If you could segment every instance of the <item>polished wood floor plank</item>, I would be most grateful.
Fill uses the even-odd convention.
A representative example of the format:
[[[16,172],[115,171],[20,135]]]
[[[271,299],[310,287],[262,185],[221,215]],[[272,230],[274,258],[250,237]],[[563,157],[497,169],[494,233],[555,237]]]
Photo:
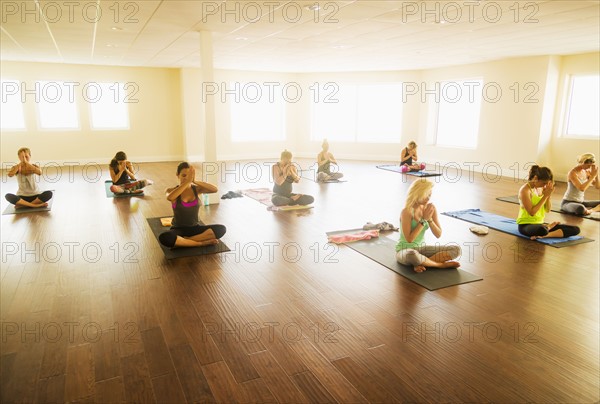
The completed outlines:
[[[331,403],[336,401],[327,390],[320,382],[311,371],[307,371],[298,373],[292,376],[293,380],[302,392],[309,400],[312,403]]]
[[[210,402],[214,400],[210,387],[203,372],[200,364],[197,360],[192,349],[189,345],[180,345],[170,349],[172,359],[187,402]]]
[[[116,378],[108,379],[96,382],[95,387],[95,403],[125,403],[125,393],[123,381],[122,377],[114,377]]]
[[[323,385],[331,394],[335,399],[341,402],[367,402],[364,396],[329,362],[312,344],[307,338],[293,344],[293,348],[308,366]]]
[[[185,402],[185,397],[178,379],[174,371],[166,374],[152,378],[152,384],[157,403],[178,403]]]
[[[239,402],[243,394],[239,392],[239,385],[233,376],[225,362],[218,362],[202,366],[203,373],[204,373],[216,402],[221,403]]]
[[[83,399],[94,395],[95,392],[94,387],[94,360],[91,343],[70,347],[67,352],[67,364],[65,382],[65,400],[72,401]]]
[[[250,359],[260,375],[275,397],[280,402],[293,402],[297,403],[304,402],[309,402],[279,364],[267,350],[249,355]]]
[[[35,401],[38,402],[56,402],[56,403],[65,401],[65,374],[57,376],[51,377],[44,379],[39,379],[37,383],[37,393]]]
[[[155,402],[156,400],[153,390],[150,376],[145,358],[143,353],[137,353],[123,358],[121,358],[121,366],[124,378],[123,381],[126,401],[131,402]]]

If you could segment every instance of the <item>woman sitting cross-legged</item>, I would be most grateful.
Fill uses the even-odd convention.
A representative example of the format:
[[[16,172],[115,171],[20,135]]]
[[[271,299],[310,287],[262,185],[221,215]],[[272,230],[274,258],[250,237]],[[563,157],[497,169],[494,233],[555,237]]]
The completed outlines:
[[[15,206],[15,208],[41,208],[49,206],[47,202],[53,197],[52,191],[48,191],[40,192],[37,185],[36,178],[33,176],[42,174],[40,167],[30,163],[31,153],[29,148],[24,147],[18,150],[18,157],[20,162],[11,168],[8,173],[8,177],[16,176],[18,183],[18,190],[16,195],[9,193],[5,195],[6,200]]]
[[[551,196],[554,191],[553,172],[548,168],[535,165],[530,168],[528,182],[521,187],[518,194],[520,203],[519,213],[516,221],[518,225],[518,231],[522,234],[529,237],[533,240],[539,238],[560,238],[573,236],[579,234],[580,230],[578,226],[565,225],[558,222],[554,222],[547,225],[544,223],[545,213],[551,210]]]
[[[410,265],[414,267],[415,272],[424,272],[426,267],[439,268],[455,268],[460,266],[459,262],[454,261],[461,253],[461,248],[457,245],[441,246],[437,245],[433,246],[423,244],[426,231],[430,229],[436,238],[441,237],[442,231],[436,207],[430,201],[433,183],[424,179],[413,182],[409,189],[405,206],[400,215],[401,228],[400,239],[396,247],[396,261],[403,265]]]
[[[109,165],[109,170],[113,184],[109,189],[115,194],[124,194],[129,193],[136,194],[143,193],[142,189],[148,185],[152,185],[154,183],[150,180],[144,179],[137,180],[133,172],[133,167],[130,161],[128,161],[126,153],[120,150],[111,161]]]
[[[318,154],[317,159],[318,168],[317,173],[317,181],[320,182],[334,180],[338,180],[343,177],[343,174],[337,171],[338,170],[331,171],[331,163],[337,166],[337,162],[331,152],[329,152],[329,142],[325,139],[322,144],[322,151]]]
[[[596,200],[585,200],[584,195],[585,191],[592,185],[599,190],[600,182],[598,178],[598,168],[594,155],[590,153],[586,153],[578,158],[578,165],[569,171],[567,189],[563,197],[561,204],[561,210],[565,212],[581,216],[585,215],[589,215],[596,212],[600,212],[600,201]]]
[[[195,180],[195,168],[186,162],[181,162],[177,168],[177,176],[179,180],[179,185],[166,190],[167,200],[171,201],[174,216],[170,230],[159,235],[160,244],[170,248],[187,247],[198,247],[218,244],[218,240],[226,233],[226,227],[222,225],[200,225],[198,218],[200,203],[199,193],[215,193],[219,190],[214,185]]]
[[[286,150],[281,153],[281,157],[279,162],[272,166],[272,172],[274,181],[272,201],[273,205],[278,206],[305,205],[309,205],[314,202],[314,198],[310,195],[294,194],[292,192],[292,184],[301,181],[296,168],[292,163],[292,153]]]

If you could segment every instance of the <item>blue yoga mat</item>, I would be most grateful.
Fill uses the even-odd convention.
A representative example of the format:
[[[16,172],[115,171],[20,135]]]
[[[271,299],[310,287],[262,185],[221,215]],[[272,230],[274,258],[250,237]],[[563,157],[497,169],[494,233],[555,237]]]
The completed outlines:
[[[467,209],[467,210],[448,212],[443,212],[442,214],[476,224],[483,225],[497,230],[523,238],[528,239],[530,238],[519,233],[516,220],[476,209]],[[594,241],[594,240],[578,236],[572,236],[567,238],[552,238],[536,239],[535,241],[556,247],[561,247]]]
[[[399,173],[414,176],[421,177],[425,177],[440,176],[443,174],[438,173],[423,171],[415,171],[403,172],[400,166],[396,165],[377,165],[379,166],[375,166],[380,169]]]

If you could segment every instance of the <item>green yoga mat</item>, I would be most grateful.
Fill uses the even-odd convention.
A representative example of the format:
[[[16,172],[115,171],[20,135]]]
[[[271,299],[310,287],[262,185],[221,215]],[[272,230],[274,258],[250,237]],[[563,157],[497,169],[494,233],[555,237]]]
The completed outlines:
[[[512,196],[502,197],[495,198],[498,200],[515,204],[520,204],[517,194]],[[555,212],[574,216],[599,221],[600,219],[589,215],[587,216],[583,216],[575,215],[571,213],[565,212],[559,209],[553,208],[552,211]],[[560,204],[557,205],[560,206]]]
[[[166,259],[170,260],[176,258],[196,256],[220,253],[230,251],[228,246],[219,239],[219,244],[211,246],[200,247],[180,248],[171,249],[159,243],[159,244],[165,255]],[[147,221],[157,241],[160,234],[169,230],[169,227],[162,226],[159,216],[155,218],[147,218]],[[205,223],[199,222],[202,226]]]
[[[6,215],[23,214],[37,212],[51,211],[52,206],[55,196],[55,190],[51,190],[53,194],[52,198],[48,202],[48,207],[30,208],[15,208],[15,205],[9,204],[3,212],[2,215]]]
[[[427,268],[426,272],[416,273],[412,267],[399,264],[396,260],[395,253],[396,242],[388,237],[380,236],[379,238],[357,241],[345,244],[350,248],[388,268],[402,276],[422,286],[431,291],[456,285],[482,280],[484,278],[460,269],[447,269]],[[352,230],[329,232],[326,235],[342,234],[363,231],[361,228],[356,230]]]
[[[110,181],[105,181],[105,189],[107,198],[117,198],[138,197],[142,197],[144,196],[144,192],[138,193],[120,194],[116,194],[111,191],[110,188],[113,184],[112,181],[108,180]]]

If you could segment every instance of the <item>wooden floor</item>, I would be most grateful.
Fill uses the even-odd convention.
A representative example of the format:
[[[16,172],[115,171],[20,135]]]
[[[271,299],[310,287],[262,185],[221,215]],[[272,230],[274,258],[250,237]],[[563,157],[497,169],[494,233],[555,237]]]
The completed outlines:
[[[143,199],[106,199],[102,182],[94,167],[48,169],[44,188],[57,190],[52,212],[1,217],[2,264],[1,275],[1,402],[7,402],[397,402],[597,402],[599,398],[599,222],[551,213],[547,218],[581,226],[582,233],[596,242],[559,249],[493,231],[483,238],[470,233],[468,223],[442,216],[443,242],[455,241],[463,247],[462,268],[485,278],[481,281],[430,292],[346,247],[335,248],[326,243],[325,231],[360,227],[367,222],[397,222],[411,178],[374,168],[374,163],[343,163],[348,183],[320,185],[305,179],[296,190],[316,196],[313,210],[274,213],[249,198],[238,198],[200,209],[204,222],[225,224],[229,230],[223,239],[231,253],[166,261],[145,218],[170,215],[171,209],[162,191],[175,183],[175,163],[140,164],[140,176],[156,180]],[[518,206],[494,200],[498,196],[515,195],[521,181],[489,178],[450,171],[434,185],[433,201],[440,211],[479,208],[515,218]],[[257,172],[259,164],[243,162],[222,167],[227,182],[219,192],[269,185],[267,171]],[[16,183],[3,177],[2,193],[15,191]],[[556,196],[559,200],[565,185],[560,184]]]

